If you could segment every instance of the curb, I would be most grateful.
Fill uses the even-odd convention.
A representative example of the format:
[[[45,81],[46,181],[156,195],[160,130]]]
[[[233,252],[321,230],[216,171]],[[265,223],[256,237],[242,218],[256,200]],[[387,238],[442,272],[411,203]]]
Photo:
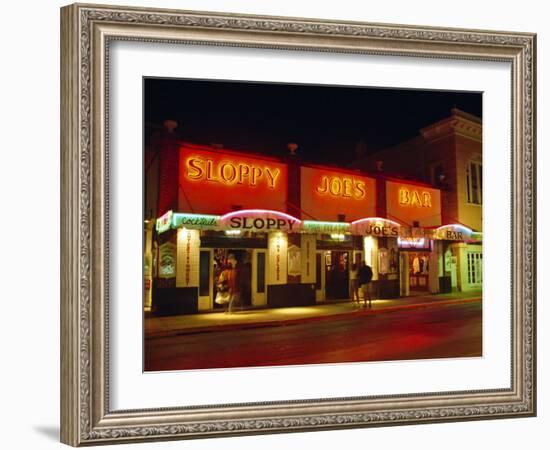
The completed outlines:
[[[480,296],[471,298],[461,299],[438,300],[427,302],[402,305],[390,306],[377,309],[357,310],[332,314],[291,319],[277,320],[258,322],[228,324],[197,327],[175,330],[170,330],[151,333],[144,336],[145,340],[160,338],[215,332],[261,328],[287,326],[298,325],[303,323],[330,320],[353,316],[371,315],[410,309],[416,309],[465,303],[471,303],[482,300]]]

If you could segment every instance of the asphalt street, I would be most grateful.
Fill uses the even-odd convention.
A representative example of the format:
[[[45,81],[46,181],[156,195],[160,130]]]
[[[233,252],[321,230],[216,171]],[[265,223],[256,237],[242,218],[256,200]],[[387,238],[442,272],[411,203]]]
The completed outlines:
[[[482,356],[482,309],[480,300],[461,304],[437,305],[423,308],[400,310],[374,314],[358,315],[331,320],[272,326],[253,329],[236,329],[145,339],[145,370],[150,371],[309,364],[462,357]]]

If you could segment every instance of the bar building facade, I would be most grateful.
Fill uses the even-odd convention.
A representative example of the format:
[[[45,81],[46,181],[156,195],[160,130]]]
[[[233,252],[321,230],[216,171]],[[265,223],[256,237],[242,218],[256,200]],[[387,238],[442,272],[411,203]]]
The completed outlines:
[[[357,160],[352,167],[361,170],[375,170],[382,167],[384,174],[395,173],[423,181],[437,187],[441,193],[442,224],[457,224],[457,231],[469,235],[480,236],[483,230],[482,204],[483,206],[482,124],[480,118],[453,107],[448,117],[421,129],[417,136],[407,141]],[[481,290],[483,278],[483,256],[481,239],[467,239],[465,240],[444,240],[435,244],[442,246],[441,252],[445,255],[445,272],[451,275],[451,289],[463,292]]]
[[[145,308],[160,314],[178,314],[212,311],[222,308],[215,303],[220,275],[230,262],[237,268],[241,305],[246,308],[299,306],[349,299],[350,266],[365,261],[373,268],[373,298],[395,298],[424,293],[450,292],[453,284],[446,251],[455,243],[468,244],[481,241],[481,235],[462,225],[443,222],[441,190],[428,183],[405,180],[379,173],[372,174],[361,170],[304,164],[292,151],[284,160],[214,147],[194,145],[167,136],[159,142],[157,157],[149,162],[145,190],[145,210],[151,216],[145,222],[144,288]]]

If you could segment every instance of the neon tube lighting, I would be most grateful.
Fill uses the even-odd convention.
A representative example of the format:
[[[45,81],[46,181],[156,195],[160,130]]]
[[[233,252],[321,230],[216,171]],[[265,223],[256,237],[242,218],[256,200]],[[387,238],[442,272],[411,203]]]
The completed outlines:
[[[302,222],[305,227],[312,226],[324,226],[338,228],[348,228],[351,224],[347,222],[339,222],[319,221],[305,220]]]
[[[379,217],[366,217],[368,218],[364,218],[356,220],[350,223],[352,224],[352,225],[368,221],[380,221],[389,222],[396,225],[397,226],[401,226],[400,224],[390,219],[383,218]]]
[[[451,227],[460,228],[468,232],[469,233],[473,233],[473,230],[463,225],[459,224],[449,224],[441,226],[435,229],[438,231],[442,229]]]

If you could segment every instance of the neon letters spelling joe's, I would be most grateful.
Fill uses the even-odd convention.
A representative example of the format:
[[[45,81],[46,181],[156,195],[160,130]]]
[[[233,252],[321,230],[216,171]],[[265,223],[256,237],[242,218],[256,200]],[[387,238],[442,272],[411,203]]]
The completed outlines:
[[[336,197],[351,198],[359,200],[364,199],[366,195],[366,187],[365,182],[356,179],[352,177],[326,176],[322,176],[319,184],[316,188],[316,192],[321,195],[325,195],[329,194]]]
[[[252,163],[236,162],[227,160],[217,161],[213,159],[205,158],[197,156],[191,156],[186,159],[185,164],[186,170],[185,174],[188,179],[196,181],[201,180],[229,185],[240,184],[254,187],[262,184],[271,189],[275,189],[280,173],[280,168],[271,168],[266,165],[257,165]]]

